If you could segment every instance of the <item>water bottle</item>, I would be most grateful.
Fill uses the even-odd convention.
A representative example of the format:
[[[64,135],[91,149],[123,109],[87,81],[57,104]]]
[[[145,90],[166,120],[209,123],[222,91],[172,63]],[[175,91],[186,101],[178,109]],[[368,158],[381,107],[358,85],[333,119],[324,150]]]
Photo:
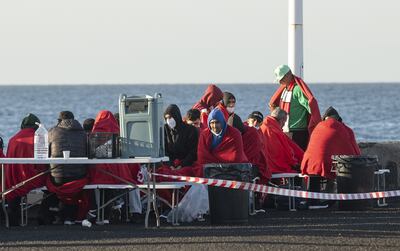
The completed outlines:
[[[48,158],[49,150],[48,136],[48,132],[44,126],[43,124],[35,123],[39,126],[34,135],[34,158],[37,159],[46,159]]]

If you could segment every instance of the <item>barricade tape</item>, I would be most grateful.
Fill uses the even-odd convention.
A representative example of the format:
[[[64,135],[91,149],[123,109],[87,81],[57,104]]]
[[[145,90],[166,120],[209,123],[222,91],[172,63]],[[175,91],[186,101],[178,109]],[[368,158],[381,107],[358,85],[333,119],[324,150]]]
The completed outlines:
[[[211,186],[221,187],[233,189],[246,190],[263,193],[278,195],[283,196],[304,198],[311,199],[336,200],[355,200],[376,199],[392,197],[396,197],[400,196],[400,190],[386,191],[379,192],[357,193],[351,193],[347,194],[341,193],[325,193],[311,192],[299,190],[289,190],[289,189],[273,187],[264,185],[245,182],[228,180],[183,176],[168,175],[155,173],[152,173],[152,175],[179,180],[191,183],[203,184]]]

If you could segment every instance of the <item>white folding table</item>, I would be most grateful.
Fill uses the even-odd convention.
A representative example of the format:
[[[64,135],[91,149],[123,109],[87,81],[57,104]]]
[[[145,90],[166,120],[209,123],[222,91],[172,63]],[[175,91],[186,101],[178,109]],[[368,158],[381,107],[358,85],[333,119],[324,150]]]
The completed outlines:
[[[6,191],[5,186],[6,171],[4,165],[7,164],[86,164],[90,165],[97,164],[147,164],[148,170],[147,195],[148,194],[146,217],[145,218],[145,227],[148,228],[148,222],[151,205],[153,205],[154,212],[156,217],[156,223],[158,228],[160,225],[160,217],[158,212],[157,203],[156,186],[155,175],[151,176],[151,173],[156,171],[156,165],[154,164],[164,161],[168,161],[168,157],[161,157],[157,158],[147,157],[137,157],[124,159],[119,158],[113,159],[99,159],[77,158],[66,158],[68,159],[60,158],[37,159],[31,158],[0,158],[1,170],[2,178],[1,193],[2,207],[5,215],[6,227],[9,227],[9,221],[7,211],[5,205],[5,199],[6,193],[10,192],[16,189],[17,186],[24,183],[24,181],[18,184],[11,188]],[[38,177],[46,173],[46,171],[37,176]],[[135,187],[139,188],[138,186]]]

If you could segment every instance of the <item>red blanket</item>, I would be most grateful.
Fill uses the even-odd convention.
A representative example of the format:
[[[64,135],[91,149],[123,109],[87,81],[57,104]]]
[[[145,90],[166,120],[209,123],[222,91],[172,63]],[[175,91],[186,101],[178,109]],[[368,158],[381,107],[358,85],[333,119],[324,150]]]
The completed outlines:
[[[227,126],[226,130],[221,143],[215,148],[211,150],[212,137],[212,133],[208,128],[202,131],[200,137],[198,147],[198,157],[197,164],[194,168],[194,174],[199,177],[203,177],[203,165],[210,163],[247,163],[248,161],[246,156],[244,152],[242,138],[240,132],[236,129],[230,126]]]
[[[261,125],[260,129],[263,133],[265,141],[265,152],[267,159],[267,165],[272,173],[286,173],[297,172],[291,168],[300,164],[304,153],[302,149],[295,143],[285,134],[283,132],[278,122],[275,118],[269,116],[264,119],[262,126]]]
[[[352,130],[344,124],[332,118],[328,118],[328,119],[319,123],[311,134],[310,141],[301,164],[301,170],[303,174],[318,175],[330,179],[334,179],[337,173],[331,172],[332,161],[331,155],[360,155],[360,150],[356,142],[354,134]]]
[[[245,126],[245,131],[242,136],[243,140],[243,146],[245,154],[249,162],[258,167],[259,172],[260,176],[260,183],[266,184],[271,177],[271,173],[267,165],[267,159],[264,152],[264,147],[262,139],[260,137],[258,130],[252,127]]]
[[[208,112],[202,112],[201,115],[201,129],[204,129],[208,127],[207,121],[208,119],[208,114],[211,110],[211,106],[213,106],[223,98],[223,93],[216,85],[210,84],[208,86],[200,100],[191,108],[199,110],[200,112],[204,109],[208,110],[206,111]]]
[[[301,78],[294,76],[296,83],[304,94],[307,97],[311,112],[309,119],[308,128],[309,134],[311,134],[316,125],[321,121],[321,117],[317,101],[313,95],[311,91]],[[281,95],[285,88],[285,85],[280,85],[278,89],[273,95],[270,100],[269,103],[270,106],[279,106],[280,100]]]
[[[10,140],[8,145],[6,157],[9,158],[34,158],[34,136],[35,130],[31,128],[21,129],[15,136],[13,136]],[[48,169],[47,165],[18,164],[17,164],[5,164],[5,171],[6,187],[7,189]],[[7,200],[11,200],[19,196],[24,196],[30,191],[36,188],[44,186],[47,174],[39,177],[27,183],[23,186],[12,192],[6,195]]]
[[[88,178],[84,178],[79,180],[72,181],[64,184],[61,186],[55,186],[51,181],[50,176],[46,181],[46,185],[49,191],[56,194],[59,199],[65,204],[72,205],[78,205],[78,211],[77,220],[82,220],[86,218],[87,213],[90,208],[89,199],[89,192],[84,190],[83,191],[84,186],[88,183]]]
[[[99,170],[102,169],[113,174],[114,175],[133,183],[137,183],[135,178],[133,178],[132,173],[132,168],[127,164],[96,164],[89,169],[90,184],[119,184],[123,183],[122,181],[104,173]],[[100,111],[95,120],[94,127],[93,125],[92,133],[97,132],[106,132],[119,133],[119,128],[118,124],[113,115],[110,111],[102,110],[104,111]],[[134,169],[137,168],[135,165]]]

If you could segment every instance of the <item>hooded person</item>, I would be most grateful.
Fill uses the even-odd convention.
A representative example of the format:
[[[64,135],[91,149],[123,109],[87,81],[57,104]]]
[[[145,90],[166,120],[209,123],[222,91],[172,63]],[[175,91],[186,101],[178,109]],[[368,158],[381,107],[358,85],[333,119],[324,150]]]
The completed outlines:
[[[186,124],[182,121],[182,117],[179,109],[177,105],[173,104],[168,106],[164,113],[164,116],[166,123],[164,126],[165,146],[165,151],[170,160],[168,165],[176,169],[180,169],[181,167],[192,166],[197,158],[197,154],[198,134],[196,128],[192,126]]]
[[[33,114],[29,113],[22,121],[20,128],[22,129],[9,140],[6,156],[8,158],[34,158],[34,136],[35,132],[38,127],[37,123],[40,123],[39,118]],[[48,170],[47,165],[21,164],[5,164],[5,182],[6,190],[28,179]],[[10,216],[10,224],[15,225],[19,219],[18,215],[15,215],[18,210],[20,197],[25,196],[30,191],[36,188],[43,187],[47,177],[47,173],[46,175],[42,175],[26,183],[14,191],[5,195],[9,205],[8,210],[13,213]]]
[[[304,154],[303,150],[295,143],[282,131],[282,127],[286,120],[286,112],[277,107],[272,111],[270,116],[268,116],[264,119],[263,123],[260,128],[264,136],[265,141],[264,147],[267,160],[267,165],[272,173],[297,173]]]
[[[118,184],[125,183],[121,180],[113,177],[100,171],[100,170],[104,170],[129,182],[137,183],[137,180],[133,178],[132,173],[137,171],[132,171],[131,169],[135,170],[139,168],[139,165],[116,164],[97,164],[89,169],[90,183],[93,184]],[[106,110],[101,110],[96,117],[92,131],[92,133],[99,133],[103,132],[119,134],[119,126],[114,116],[111,112]]]
[[[271,111],[276,107],[280,107],[282,109],[288,114],[286,122],[283,128],[284,132],[290,135],[292,140],[304,150],[306,149],[309,139],[309,135],[311,135],[312,131],[321,120],[320,112],[317,101],[308,87],[302,79],[292,74],[291,69],[286,65],[280,65],[275,70],[276,81],[280,83],[278,90],[274,93],[269,102],[269,104]]]
[[[223,94],[223,98],[222,102],[216,107],[219,109],[223,112],[225,120],[226,122],[227,120],[228,125],[234,126],[236,128],[234,125],[235,124],[237,125],[242,123],[241,119],[235,112],[236,99],[234,95],[232,93],[228,92],[224,92]]]
[[[88,193],[82,189],[88,183],[87,172],[87,165],[81,164],[51,164],[50,175],[46,183],[49,191],[55,193],[59,199],[63,202],[64,206],[62,212],[62,217],[65,221],[64,224],[71,224],[76,219],[81,220],[85,217],[89,208]],[[63,157],[63,151],[70,151],[70,157],[87,157],[87,136],[82,126],[74,117],[73,113],[69,111],[60,112],[57,125],[49,130],[49,141],[50,157],[55,158]]]
[[[194,171],[196,176],[203,177],[203,165],[211,163],[247,163],[248,161],[244,152],[241,134],[239,131],[226,123],[223,113],[218,109],[213,109],[209,115],[207,123],[208,127],[204,130],[201,133],[198,146],[198,157],[195,169]]]
[[[4,146],[3,138],[1,136],[0,138],[0,158],[4,158],[5,156],[3,152]]]
[[[223,93],[216,85],[212,84],[208,85],[208,86],[200,100],[192,107],[192,109],[196,109],[200,111],[201,113],[201,124],[202,128],[200,129],[205,129],[207,125],[208,117],[208,115],[214,107],[216,107],[223,97]]]
[[[332,169],[332,155],[360,155],[361,153],[356,141],[353,131],[342,122],[342,119],[337,111],[333,107],[329,107],[322,118],[323,120],[316,126],[311,135],[309,144],[306,151],[305,151],[303,160],[301,164],[301,170],[302,174],[321,176],[329,180],[332,180],[336,178],[336,173],[331,171]]]

